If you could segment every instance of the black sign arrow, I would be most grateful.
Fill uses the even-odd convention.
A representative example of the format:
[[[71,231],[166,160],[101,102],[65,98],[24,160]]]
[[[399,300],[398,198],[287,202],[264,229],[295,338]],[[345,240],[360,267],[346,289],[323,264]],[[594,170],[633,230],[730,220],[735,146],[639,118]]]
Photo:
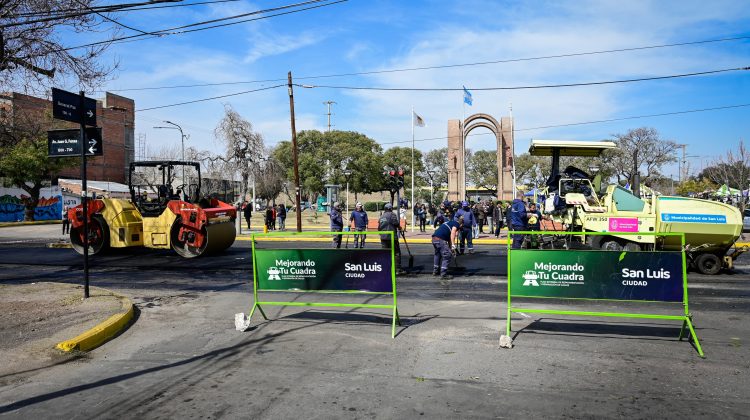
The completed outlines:
[[[73,129],[71,130],[52,130],[48,131],[48,157],[64,157],[81,156],[81,151],[80,130]],[[86,136],[88,140],[87,156],[99,156],[103,155],[101,128],[95,128],[91,127],[86,129]]]
[[[80,110],[80,96],[74,93],[55,88],[52,88],[53,114],[54,118],[77,123],[82,123],[88,126],[96,126],[96,100],[89,98],[84,98],[84,107]]]

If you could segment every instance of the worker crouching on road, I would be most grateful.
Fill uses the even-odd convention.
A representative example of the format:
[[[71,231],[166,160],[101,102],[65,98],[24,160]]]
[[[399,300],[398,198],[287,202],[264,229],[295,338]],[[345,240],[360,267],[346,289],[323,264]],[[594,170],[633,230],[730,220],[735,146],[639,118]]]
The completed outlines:
[[[399,238],[400,225],[398,216],[393,211],[393,206],[388,202],[384,207],[384,211],[378,222],[378,231],[390,231],[394,232],[394,250],[396,269],[398,273],[403,273],[401,266],[401,254],[398,237]],[[382,249],[391,249],[391,242],[390,235],[382,234],[380,236]]]
[[[338,202],[335,202],[332,207],[329,214],[330,218],[330,227],[331,231],[336,232],[341,232],[343,229],[343,221],[340,206]],[[333,248],[340,248],[342,239],[342,235],[334,235],[333,242]]]
[[[432,242],[434,249],[434,260],[433,275],[440,275],[441,279],[448,278],[447,270],[456,247],[456,240],[459,232],[462,228],[464,221],[464,217],[459,217],[458,221],[450,220],[440,225],[434,232],[432,236]]]
[[[368,216],[361,203],[357,203],[354,211],[352,211],[349,221],[354,223],[355,232],[362,232],[367,230],[368,220]],[[365,241],[366,235],[362,234],[355,234],[354,239],[354,248],[364,248]]]
[[[453,220],[457,221],[463,216],[463,223],[459,235],[460,239],[459,254],[463,256],[467,240],[468,242],[468,250],[471,255],[474,251],[473,246],[472,231],[477,224],[477,221],[467,201],[462,201],[462,208],[456,211]]]

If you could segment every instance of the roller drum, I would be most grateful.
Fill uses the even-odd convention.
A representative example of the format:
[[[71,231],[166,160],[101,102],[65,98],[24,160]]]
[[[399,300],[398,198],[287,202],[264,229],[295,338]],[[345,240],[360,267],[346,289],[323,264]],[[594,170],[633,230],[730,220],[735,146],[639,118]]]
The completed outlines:
[[[192,258],[207,254],[218,253],[230,247],[234,242],[236,235],[235,227],[233,223],[219,223],[206,226],[201,229],[201,234],[205,238],[201,247],[194,247],[179,239],[179,233],[181,224],[179,219],[175,221],[172,229],[171,244],[174,251],[185,258]]]
[[[88,223],[88,254],[93,255],[97,254],[109,247],[109,228],[107,224],[100,215],[93,215]],[[78,227],[74,227],[70,229],[70,240],[73,248],[78,254],[84,255],[84,244],[83,224]]]

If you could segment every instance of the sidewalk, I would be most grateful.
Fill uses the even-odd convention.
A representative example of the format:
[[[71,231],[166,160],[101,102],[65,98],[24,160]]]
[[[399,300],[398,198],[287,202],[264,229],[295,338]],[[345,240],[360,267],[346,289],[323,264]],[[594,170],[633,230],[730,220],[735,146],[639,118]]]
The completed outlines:
[[[37,282],[17,285],[9,284],[0,284],[0,351],[3,355],[3,362],[0,366],[0,385],[12,383],[21,379],[25,374],[51,366],[68,362],[80,356],[75,353],[65,353],[54,348],[58,343],[71,339],[93,328],[109,318],[120,313],[123,305],[120,297],[107,290],[91,286],[89,299],[83,299],[83,287],[79,285],[47,282]]]

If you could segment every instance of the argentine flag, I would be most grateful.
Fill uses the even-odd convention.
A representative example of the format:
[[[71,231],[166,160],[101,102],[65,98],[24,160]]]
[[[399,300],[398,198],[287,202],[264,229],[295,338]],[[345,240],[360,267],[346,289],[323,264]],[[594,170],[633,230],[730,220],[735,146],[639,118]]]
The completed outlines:
[[[471,106],[473,103],[473,101],[471,93],[467,90],[465,86],[463,86],[464,98],[464,103],[465,103]]]

